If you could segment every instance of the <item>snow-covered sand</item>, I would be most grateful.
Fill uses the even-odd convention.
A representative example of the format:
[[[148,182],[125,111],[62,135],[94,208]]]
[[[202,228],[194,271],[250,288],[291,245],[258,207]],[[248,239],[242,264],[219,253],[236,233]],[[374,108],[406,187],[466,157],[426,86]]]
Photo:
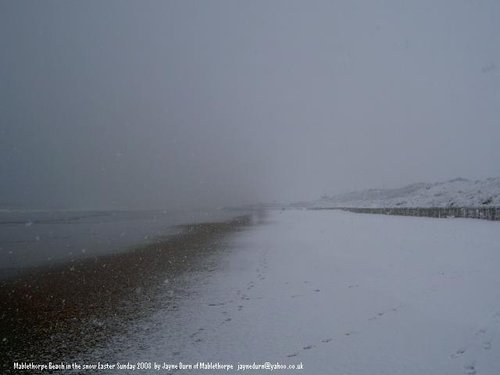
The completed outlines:
[[[264,363],[304,364],[303,374],[500,374],[500,223],[465,219],[437,219],[355,214],[338,211],[287,210],[271,212],[265,222],[236,234],[228,241],[231,251],[214,263],[207,259],[207,270],[181,280],[165,282],[165,298],[173,298],[179,307],[174,311],[160,311],[147,319],[132,325],[127,335],[115,338],[108,348],[90,354],[95,361],[152,361],[174,363],[216,362],[238,364]]]

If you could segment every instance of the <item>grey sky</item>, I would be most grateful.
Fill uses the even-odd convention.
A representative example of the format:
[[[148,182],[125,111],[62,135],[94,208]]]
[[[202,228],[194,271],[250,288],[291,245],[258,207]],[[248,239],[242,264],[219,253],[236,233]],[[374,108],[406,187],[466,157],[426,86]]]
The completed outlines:
[[[454,177],[481,178],[499,175],[500,155],[500,3],[496,1],[397,1],[36,1],[0,0],[0,205],[32,207],[123,208],[189,206],[213,206],[261,201],[314,199],[320,195],[368,187],[386,187],[421,181],[443,180]]]

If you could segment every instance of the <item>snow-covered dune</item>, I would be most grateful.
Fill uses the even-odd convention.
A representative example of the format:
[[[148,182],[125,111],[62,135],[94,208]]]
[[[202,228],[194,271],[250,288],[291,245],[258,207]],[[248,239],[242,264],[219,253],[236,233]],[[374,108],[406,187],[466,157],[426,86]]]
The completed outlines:
[[[487,207],[500,206],[500,177],[474,181],[460,178],[438,183],[418,183],[395,189],[371,189],[337,195],[329,197],[324,197],[312,203],[312,207],[364,207],[368,208],[401,207]]]

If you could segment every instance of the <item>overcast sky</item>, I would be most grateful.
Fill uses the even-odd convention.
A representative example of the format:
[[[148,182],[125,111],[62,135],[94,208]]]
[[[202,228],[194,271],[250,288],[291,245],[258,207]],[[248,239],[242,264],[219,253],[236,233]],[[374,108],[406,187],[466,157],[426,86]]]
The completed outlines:
[[[500,175],[500,8],[498,0],[340,1],[46,1],[0,0],[0,206],[79,208],[148,208],[213,206],[275,200],[282,201],[310,199],[329,194],[370,187],[394,187],[420,181],[431,182],[460,176],[474,179]]]

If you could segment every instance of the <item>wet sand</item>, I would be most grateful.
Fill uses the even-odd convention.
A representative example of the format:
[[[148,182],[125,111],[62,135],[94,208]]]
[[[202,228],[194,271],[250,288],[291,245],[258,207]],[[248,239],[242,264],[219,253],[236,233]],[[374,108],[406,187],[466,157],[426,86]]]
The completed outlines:
[[[177,308],[174,301],[154,298],[158,290],[164,283],[180,274],[204,267],[203,260],[205,256],[221,250],[221,242],[226,235],[250,225],[250,216],[244,216],[225,222],[198,224],[179,227],[181,232],[160,243],[146,246],[130,252],[77,261],[68,264],[28,270],[15,279],[0,281],[0,360],[3,374],[11,370],[13,361],[41,363],[48,361],[55,362],[74,357],[80,352],[104,345],[109,338],[125,329],[128,322],[159,309],[173,310]]]

